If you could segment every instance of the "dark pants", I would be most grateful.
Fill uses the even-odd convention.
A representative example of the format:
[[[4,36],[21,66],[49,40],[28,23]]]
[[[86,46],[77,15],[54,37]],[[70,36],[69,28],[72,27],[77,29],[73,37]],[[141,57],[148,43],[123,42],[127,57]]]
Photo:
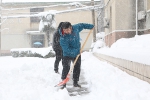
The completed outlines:
[[[62,77],[60,78],[65,79],[66,79],[66,77],[70,69],[71,61],[74,62],[76,58],[67,57],[63,57],[62,65],[63,63]],[[74,67],[73,74],[73,81],[75,82],[79,81],[80,71],[81,61],[81,57],[80,55]]]
[[[58,71],[59,62],[61,61],[62,57],[62,50],[55,50],[56,56],[55,62],[54,65],[54,71]]]

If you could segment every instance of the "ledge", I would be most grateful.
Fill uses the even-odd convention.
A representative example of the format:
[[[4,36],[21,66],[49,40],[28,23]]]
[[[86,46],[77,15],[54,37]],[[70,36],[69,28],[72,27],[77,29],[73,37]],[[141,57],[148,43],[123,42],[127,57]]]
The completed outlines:
[[[98,59],[107,61],[107,62],[124,71],[131,75],[136,77],[149,83],[150,83],[150,65],[147,65],[135,62],[122,59],[109,56],[101,54],[95,53],[92,54],[98,58]]]

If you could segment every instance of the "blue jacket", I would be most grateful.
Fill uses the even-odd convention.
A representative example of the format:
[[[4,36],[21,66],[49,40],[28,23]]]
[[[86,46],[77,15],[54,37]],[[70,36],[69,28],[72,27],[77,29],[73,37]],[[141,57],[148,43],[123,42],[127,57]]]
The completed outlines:
[[[59,32],[61,36],[60,37],[60,44],[62,48],[63,52],[63,56],[74,57],[76,57],[80,52],[80,37],[79,33],[84,29],[91,29],[95,26],[91,24],[81,23],[80,23],[78,24],[72,25],[72,30],[71,34],[64,34],[63,36],[62,31],[60,28]]]

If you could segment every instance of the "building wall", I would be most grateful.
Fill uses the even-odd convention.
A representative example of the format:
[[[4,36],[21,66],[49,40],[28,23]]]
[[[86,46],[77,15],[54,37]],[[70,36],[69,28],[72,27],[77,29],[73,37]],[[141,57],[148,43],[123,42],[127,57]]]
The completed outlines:
[[[130,29],[135,29],[135,17],[134,13],[135,15],[134,3],[130,0],[117,0],[115,7],[116,5],[116,30],[130,30],[128,29],[132,30]],[[134,16],[134,20],[133,18]]]
[[[2,28],[1,37],[1,53],[9,53],[11,48],[16,48],[20,47],[21,48],[26,47],[30,47],[30,42],[26,42],[29,41],[30,41],[29,36],[26,35],[26,31],[30,30],[30,18],[16,18],[12,19],[2,19],[2,23],[3,21],[1,28]],[[2,10],[2,16],[13,16],[14,14],[17,15],[21,13],[29,13],[29,10],[23,10],[23,12],[18,10]]]
[[[105,41],[107,46],[110,46],[119,39],[122,38],[130,38],[135,36],[136,26],[136,0],[109,0],[109,2],[107,5],[108,0],[105,0],[105,6],[106,4],[105,11],[105,17],[109,19],[109,27],[107,28],[105,28],[106,38],[105,36]],[[142,29],[138,31],[138,35],[140,35],[144,34],[144,31],[146,27],[146,19],[143,19],[138,21],[138,29]],[[146,6],[145,5],[145,0],[138,0],[138,12],[141,11],[145,11]],[[148,20],[148,15],[147,17],[147,22]],[[148,4],[147,2],[146,4]]]
[[[107,3],[107,6],[105,8],[105,18],[109,20],[109,28],[105,28],[105,31],[106,35],[113,31],[114,29],[115,31],[115,25],[116,27],[115,22],[116,24],[115,19],[115,12],[116,14],[115,9],[115,0],[112,0],[108,1],[110,0],[105,0],[105,6]]]
[[[147,10],[150,10],[150,0],[147,0]]]
[[[4,52],[8,52],[13,48],[27,48],[31,47],[31,35],[29,35],[25,32],[28,31],[38,31],[39,29],[39,23],[32,23],[30,22],[30,18],[13,18],[9,19],[2,19],[2,22],[4,22],[2,25],[2,31],[3,29],[1,36],[2,40],[1,41],[1,51]],[[78,12],[73,12],[61,14],[57,14],[55,17],[56,21],[56,27],[60,22],[65,21],[69,21],[73,24],[79,23],[82,22],[88,23],[92,23],[92,16],[91,11],[76,11]],[[19,15],[20,16],[22,14],[30,14],[30,9],[25,9],[19,10],[15,9],[17,10],[6,10],[2,12],[3,17],[4,16],[8,15],[9,16]],[[68,10],[73,8],[75,7],[63,6],[64,7],[60,6],[57,7],[45,8],[44,11],[55,10],[61,11],[62,10]],[[85,30],[81,32],[81,36],[82,40],[81,43],[83,43],[88,32],[90,32],[87,30]],[[85,50],[89,49],[92,42],[92,36],[94,35],[91,35],[86,45],[85,46]],[[23,5],[21,6],[16,4],[14,7],[16,8],[23,7],[27,7],[30,5]],[[6,9],[10,9],[11,6],[5,6]],[[47,46],[46,38],[46,34],[45,37],[45,46]],[[51,43],[52,41],[52,35],[51,33],[50,37]],[[34,6],[38,6],[35,4],[31,5]],[[97,14],[96,15],[97,17]]]

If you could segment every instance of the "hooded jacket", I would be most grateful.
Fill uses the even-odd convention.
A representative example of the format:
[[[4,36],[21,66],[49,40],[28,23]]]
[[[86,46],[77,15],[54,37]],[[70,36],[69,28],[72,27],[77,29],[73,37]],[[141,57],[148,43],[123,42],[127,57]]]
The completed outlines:
[[[63,50],[63,56],[74,57],[76,57],[80,52],[80,37],[79,33],[84,29],[91,29],[95,26],[94,25],[85,23],[81,23],[73,25],[72,26],[72,30],[71,34],[67,34],[63,33],[65,34],[62,33],[62,29],[59,29],[60,39],[60,44]]]
[[[62,50],[61,46],[60,45],[60,38],[59,29],[58,29],[54,32],[53,36],[53,40],[52,45],[54,51],[58,50]]]

